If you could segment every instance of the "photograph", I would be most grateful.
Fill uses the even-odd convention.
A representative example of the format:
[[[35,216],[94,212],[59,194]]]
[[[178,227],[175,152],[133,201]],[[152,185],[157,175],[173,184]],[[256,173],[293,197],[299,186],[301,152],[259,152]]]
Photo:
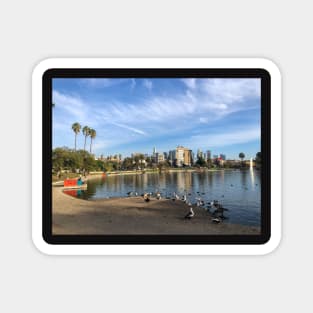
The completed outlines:
[[[132,77],[55,77],[51,79],[51,209],[52,235],[122,235],[126,236],[137,235],[222,235],[239,235],[256,236],[262,233],[261,179],[262,167],[261,140],[261,77],[256,77]]]

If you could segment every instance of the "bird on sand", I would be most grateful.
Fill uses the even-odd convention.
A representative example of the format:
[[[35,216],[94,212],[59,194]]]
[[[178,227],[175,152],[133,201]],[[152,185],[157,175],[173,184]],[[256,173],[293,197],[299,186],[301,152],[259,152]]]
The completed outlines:
[[[195,215],[193,210],[191,206],[190,209],[188,213],[184,218],[186,219],[190,219],[194,217],[194,215]]]
[[[217,224],[221,222],[221,219],[217,218],[213,218],[212,221],[212,222]]]
[[[150,200],[150,195],[146,193],[144,195],[144,201],[149,202]]]

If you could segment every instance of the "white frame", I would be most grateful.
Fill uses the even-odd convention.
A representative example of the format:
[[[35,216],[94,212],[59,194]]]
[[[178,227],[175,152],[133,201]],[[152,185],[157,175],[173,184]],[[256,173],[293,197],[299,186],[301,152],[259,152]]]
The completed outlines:
[[[272,252],[279,244],[281,237],[281,120],[281,77],[279,69],[272,61],[262,58],[54,58],[41,61],[34,69],[32,77],[32,238],[35,245],[41,252],[51,255],[262,255]],[[226,245],[141,245],[132,244],[128,245],[69,245],[52,245],[45,242],[42,236],[42,133],[42,76],[45,71],[54,68],[236,68],[259,68],[267,70],[271,77],[271,120],[275,121],[271,131],[271,238],[267,243],[242,245],[238,244]]]

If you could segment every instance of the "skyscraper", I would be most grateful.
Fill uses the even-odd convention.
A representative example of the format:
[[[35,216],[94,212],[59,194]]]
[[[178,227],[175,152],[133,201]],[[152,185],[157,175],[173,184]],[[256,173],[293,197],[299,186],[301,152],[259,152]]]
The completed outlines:
[[[208,149],[206,153],[207,157],[207,160],[211,159],[211,151],[209,150]]]

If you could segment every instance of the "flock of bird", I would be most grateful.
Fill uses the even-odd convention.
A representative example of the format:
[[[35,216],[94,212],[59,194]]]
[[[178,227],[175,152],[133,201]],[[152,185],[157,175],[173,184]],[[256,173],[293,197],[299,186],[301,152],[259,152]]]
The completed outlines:
[[[196,199],[196,203],[192,204],[189,200],[188,202],[187,194],[185,193],[181,196],[174,191],[171,197],[166,197],[166,199],[170,199],[173,201],[181,201],[189,206],[189,212],[183,218],[188,220],[192,219],[195,215],[193,208],[193,205],[197,207],[202,208],[208,212],[211,213],[212,219],[211,218],[212,223],[216,223],[216,224],[220,223],[227,218],[224,214],[225,211],[229,211],[229,209],[225,208],[218,200],[214,200],[209,202],[205,202],[200,196],[200,192],[197,192],[198,196]],[[151,197],[155,197],[158,200],[162,199],[162,194],[158,191],[154,193],[148,192],[141,194],[145,202],[149,202]],[[129,197],[134,196],[138,196],[138,193],[133,191],[127,193]],[[221,196],[224,197],[224,195]]]

